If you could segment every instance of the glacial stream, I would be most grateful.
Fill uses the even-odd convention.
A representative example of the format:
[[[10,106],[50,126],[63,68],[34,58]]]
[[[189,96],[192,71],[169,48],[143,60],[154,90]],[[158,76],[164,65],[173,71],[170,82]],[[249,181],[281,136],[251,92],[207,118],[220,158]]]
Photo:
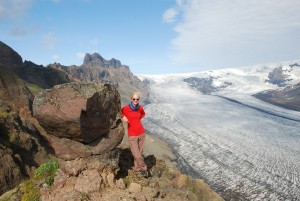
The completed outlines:
[[[193,176],[204,180],[227,201],[233,198],[240,200],[300,200],[300,113],[286,111],[282,112],[276,110],[276,106],[269,106],[265,109],[264,104],[259,103],[252,105],[243,101],[243,97],[238,100],[209,95],[204,95],[188,87],[186,83],[180,82],[163,82],[150,85],[150,99],[151,103],[145,106],[146,116],[143,121],[147,130],[166,141],[172,148],[178,158],[179,168],[186,173]]]

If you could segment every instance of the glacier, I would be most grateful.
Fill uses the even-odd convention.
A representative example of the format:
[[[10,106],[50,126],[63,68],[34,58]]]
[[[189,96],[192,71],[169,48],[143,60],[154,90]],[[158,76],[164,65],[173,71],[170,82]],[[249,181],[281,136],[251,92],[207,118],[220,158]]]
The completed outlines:
[[[278,87],[264,81],[269,73],[276,65],[259,65],[245,68],[216,70],[196,73],[160,75],[138,75],[141,80],[147,79],[152,81],[149,87],[149,96],[150,104],[145,105],[146,116],[142,122],[148,132],[159,137],[167,142],[177,156],[179,168],[187,174],[204,180],[226,200],[234,199],[239,200],[300,200],[300,112],[290,110],[269,104],[255,98],[251,95],[263,90],[272,89]],[[234,83],[209,95],[205,95],[191,88],[183,79],[191,76],[198,77],[214,77],[214,86],[220,86],[227,81]],[[300,70],[295,68],[289,72],[294,79],[288,81],[292,83],[300,82]]]

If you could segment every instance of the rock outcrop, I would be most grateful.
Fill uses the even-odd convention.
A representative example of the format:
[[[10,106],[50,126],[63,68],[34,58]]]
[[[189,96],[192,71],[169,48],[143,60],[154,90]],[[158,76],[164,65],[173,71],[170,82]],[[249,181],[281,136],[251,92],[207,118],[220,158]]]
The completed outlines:
[[[1,163],[0,178],[0,194],[16,186],[23,180],[29,178],[32,174],[35,168],[47,159],[49,153],[51,153],[51,148],[48,147],[48,142],[40,134],[40,132],[35,125],[31,115],[31,111],[33,96],[23,80],[21,79],[14,73],[1,64],[0,65],[0,159]],[[12,65],[13,62],[8,59],[4,63]],[[16,59],[19,59],[18,55],[15,55]],[[18,64],[19,60],[15,63]]]
[[[15,111],[18,111],[20,108],[25,107],[29,109],[31,106],[33,100],[33,96],[22,79],[21,79],[16,75],[12,72],[7,69],[1,64],[0,65],[0,99]]]
[[[210,187],[201,180],[192,178],[184,174],[180,173],[177,169],[168,167],[163,160],[157,160],[154,155],[149,155],[144,159],[151,175],[147,178],[141,177],[138,173],[131,170],[133,163],[133,158],[128,148],[118,148],[99,156],[93,156],[85,158],[79,158],[67,161],[59,159],[59,168],[56,172],[52,186],[47,185],[42,179],[36,179],[31,181],[35,191],[29,191],[23,188],[27,185],[21,185],[19,189],[8,192],[0,198],[0,201],[6,201],[13,200],[17,197],[30,197],[30,193],[37,192],[36,197],[43,201],[58,201],[81,200],[96,201],[127,200],[131,201],[138,200],[162,200],[195,201],[204,200],[221,201],[223,200],[219,195],[212,191]],[[26,195],[22,194],[26,190]]]
[[[118,90],[121,96],[122,105],[126,104],[129,100],[131,93],[135,91],[141,91],[143,101],[147,95],[147,88],[145,84],[136,76],[131,72],[128,66],[122,65],[120,61],[116,59],[106,60],[100,55],[97,53],[92,54],[86,54],[83,64],[80,66],[65,66],[58,64],[52,64],[48,66],[50,67],[65,72],[69,77],[71,79],[78,82],[88,82],[105,83],[109,83],[115,86]]]
[[[74,82],[57,86],[40,94],[35,97],[33,107],[33,114],[49,135],[52,147],[53,147],[57,156],[67,160],[79,157],[87,157],[93,155],[101,154],[113,149],[120,144],[125,133],[121,119],[120,110],[120,96],[116,88],[109,84],[81,83]]]
[[[27,118],[26,119],[26,115],[19,115],[13,111],[6,105],[0,101],[0,171],[0,195],[6,191],[11,189],[19,184],[22,180],[27,179],[32,175],[36,167],[38,166],[46,160],[47,160],[49,153],[52,153],[51,148],[47,145],[47,141],[42,137],[36,127],[32,124],[31,119]],[[26,111],[27,110],[23,108],[22,111]]]
[[[26,177],[22,172],[17,162],[20,156],[18,155],[14,155],[13,151],[9,148],[4,146],[5,145],[0,144],[0,162],[1,160],[0,167],[0,195],[1,195],[8,190],[12,189],[13,188],[19,184],[22,180],[26,178]]]

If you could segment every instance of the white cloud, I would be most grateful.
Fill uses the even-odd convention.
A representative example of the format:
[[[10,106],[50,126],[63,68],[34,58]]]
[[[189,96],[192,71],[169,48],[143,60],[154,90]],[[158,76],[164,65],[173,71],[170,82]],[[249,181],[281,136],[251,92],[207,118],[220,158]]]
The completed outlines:
[[[27,10],[31,7],[33,0],[0,0],[0,20],[8,18],[16,18],[21,16],[25,14]]]
[[[198,65],[207,65],[211,64],[220,65],[222,61],[221,60],[250,59],[247,51],[251,51],[252,57],[256,56],[254,51],[259,49],[260,53],[265,50],[278,43],[280,39],[288,43],[292,37],[296,38],[300,43],[300,37],[296,33],[300,31],[300,0],[266,0],[262,1],[254,0],[241,1],[223,0],[177,0],[176,9],[181,12],[176,14],[172,7],[164,13],[165,22],[175,20],[175,16],[178,15],[182,18],[176,18],[174,29],[178,35],[172,42],[173,51],[170,55],[175,62],[184,64],[188,62]]]
[[[163,21],[167,22],[168,23],[174,22],[176,17],[178,13],[178,10],[175,8],[171,8],[167,10],[166,10],[163,15]]]
[[[84,58],[85,54],[86,53],[79,52],[77,53],[76,54],[77,58],[82,59]]]
[[[57,42],[57,38],[55,36],[52,32],[48,32],[47,34],[43,36],[42,41],[46,48],[51,49],[55,46]]]

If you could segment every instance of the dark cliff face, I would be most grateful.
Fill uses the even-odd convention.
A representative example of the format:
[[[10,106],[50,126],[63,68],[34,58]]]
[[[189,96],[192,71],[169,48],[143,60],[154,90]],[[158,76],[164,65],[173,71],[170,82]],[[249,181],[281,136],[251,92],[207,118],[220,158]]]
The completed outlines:
[[[21,67],[17,68],[14,69],[14,72],[27,82],[41,87],[45,89],[50,88],[58,84],[60,84],[67,83],[72,81],[68,76],[67,74],[63,72],[56,69],[54,69],[50,67],[45,67],[41,65],[37,65],[34,63],[29,61],[25,61],[23,65]]]
[[[7,45],[0,41],[0,64],[7,66],[19,66],[23,64],[22,57],[20,55]]]
[[[28,61],[23,62],[21,56],[11,48],[2,42],[0,40],[0,68],[5,68],[10,71],[14,73],[19,77],[22,78],[25,82],[36,85],[44,89],[53,87],[55,85],[70,82],[71,80],[69,79],[67,74],[63,72],[56,69],[50,68],[46,68],[41,65],[36,65],[35,63]]]

